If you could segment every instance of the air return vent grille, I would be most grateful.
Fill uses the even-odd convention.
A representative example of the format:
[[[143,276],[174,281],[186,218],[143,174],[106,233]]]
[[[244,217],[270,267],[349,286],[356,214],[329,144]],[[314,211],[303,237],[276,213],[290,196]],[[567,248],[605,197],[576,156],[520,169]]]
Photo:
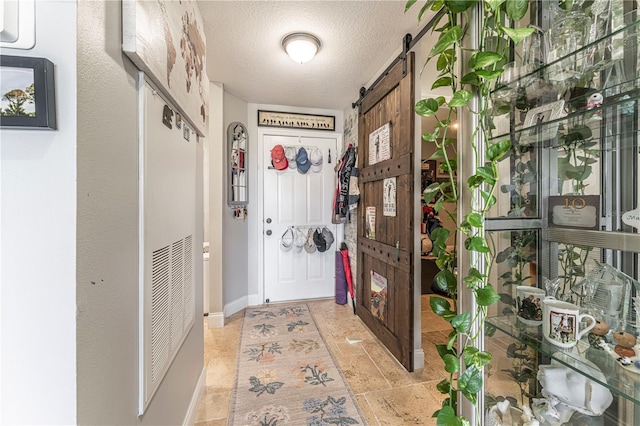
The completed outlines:
[[[152,282],[151,305],[151,382],[152,386],[161,379],[178,350],[192,324],[194,316],[194,285],[193,281],[195,262],[195,255],[192,242],[194,236],[190,235],[169,245],[152,252],[152,268],[151,272]]]
[[[151,361],[152,365],[151,371],[152,375],[151,380],[155,381],[159,378],[159,374],[162,369],[167,363],[170,349],[169,330],[170,272],[169,264],[170,254],[170,248],[167,246],[153,252],[152,259],[152,279],[151,324],[151,351],[152,357]]]

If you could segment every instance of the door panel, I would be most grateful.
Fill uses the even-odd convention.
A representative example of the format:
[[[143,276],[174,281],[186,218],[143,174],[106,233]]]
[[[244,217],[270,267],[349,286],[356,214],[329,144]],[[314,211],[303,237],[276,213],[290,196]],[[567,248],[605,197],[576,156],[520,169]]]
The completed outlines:
[[[405,64],[401,60],[361,102],[359,116],[358,162],[360,181],[361,200],[358,224],[358,254],[357,313],[372,331],[410,372],[414,370],[414,341],[413,336],[414,288],[413,265],[415,257],[413,252],[414,182],[413,158],[414,152],[414,54],[409,52]],[[369,165],[369,134],[387,123],[391,123],[391,159]],[[396,178],[396,216],[383,216],[384,178]],[[386,279],[387,285],[386,289],[385,314],[382,318],[378,315],[382,292],[372,292],[372,271]],[[366,207],[376,207],[375,241],[366,237]]]
[[[326,226],[333,234],[336,240],[336,227],[331,221],[334,176],[333,165],[328,163],[328,154],[330,149],[335,152],[337,145],[337,137],[315,137],[266,134],[262,136],[263,156],[263,190],[264,198],[263,219],[265,233],[263,237],[264,251],[264,299],[271,302],[326,297],[332,297],[334,293],[334,253],[336,249],[336,242],[324,253],[319,252],[309,253],[305,251],[296,252],[295,248],[287,252],[281,251],[282,236],[289,227],[300,228],[306,237],[308,230]],[[295,169],[276,170],[271,167],[271,149],[279,144],[285,147],[304,147],[309,152],[312,147],[318,147],[324,156],[322,170],[316,174],[310,170],[305,174],[301,174]]]

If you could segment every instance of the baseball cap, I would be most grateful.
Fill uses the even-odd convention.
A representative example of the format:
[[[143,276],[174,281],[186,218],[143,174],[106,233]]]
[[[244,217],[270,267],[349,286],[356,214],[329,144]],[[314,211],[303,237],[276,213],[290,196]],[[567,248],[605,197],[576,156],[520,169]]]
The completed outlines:
[[[296,228],[293,230],[294,236],[294,248],[297,253],[301,252],[306,243],[306,237],[300,229]]]
[[[320,149],[316,147],[314,147],[309,154],[309,159],[311,163],[311,167],[310,168],[312,172],[317,173],[321,171],[323,162],[323,157],[322,153]]]
[[[307,234],[307,238],[305,243],[304,248],[307,253],[314,253],[316,250],[316,244],[315,246],[313,235],[314,237],[314,233],[313,229],[309,229]]]
[[[322,236],[325,242],[326,247],[325,250],[328,250],[331,246],[334,241],[334,237],[331,231],[326,227],[324,227],[322,231]]]
[[[288,162],[285,153],[284,148],[280,145],[276,145],[272,148],[271,153],[272,163],[276,170],[285,170],[288,166]]]
[[[313,240],[319,252],[325,252],[326,250],[326,243],[322,234],[322,232],[320,229],[316,229],[313,235]]]
[[[288,166],[290,169],[294,169],[297,167],[296,160],[297,151],[295,147],[287,147],[285,150],[285,154],[287,158],[288,162]]]
[[[292,231],[291,228],[287,228],[283,234],[281,238],[280,249],[284,252],[289,252],[292,248],[294,244],[294,236]]]
[[[305,174],[307,173],[311,165],[310,161],[309,161],[307,152],[305,148],[304,147],[300,147],[297,154],[296,158],[297,168],[300,173]]]

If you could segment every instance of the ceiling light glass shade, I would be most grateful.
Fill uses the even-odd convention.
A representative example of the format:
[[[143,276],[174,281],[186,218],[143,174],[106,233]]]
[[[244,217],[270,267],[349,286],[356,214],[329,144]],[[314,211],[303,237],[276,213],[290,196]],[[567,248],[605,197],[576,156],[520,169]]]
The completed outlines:
[[[294,33],[285,37],[282,42],[282,46],[292,60],[300,64],[308,62],[315,56],[320,47],[320,40],[311,34],[305,33]]]

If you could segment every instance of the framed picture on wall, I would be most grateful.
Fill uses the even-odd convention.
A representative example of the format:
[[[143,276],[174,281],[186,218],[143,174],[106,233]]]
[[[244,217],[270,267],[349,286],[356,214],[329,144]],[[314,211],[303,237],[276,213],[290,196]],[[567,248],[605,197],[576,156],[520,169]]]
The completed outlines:
[[[45,58],[25,57],[2,55],[0,59],[0,88],[2,95],[0,110],[0,127],[7,128],[40,129],[56,129],[55,87],[54,72],[54,64]]]

